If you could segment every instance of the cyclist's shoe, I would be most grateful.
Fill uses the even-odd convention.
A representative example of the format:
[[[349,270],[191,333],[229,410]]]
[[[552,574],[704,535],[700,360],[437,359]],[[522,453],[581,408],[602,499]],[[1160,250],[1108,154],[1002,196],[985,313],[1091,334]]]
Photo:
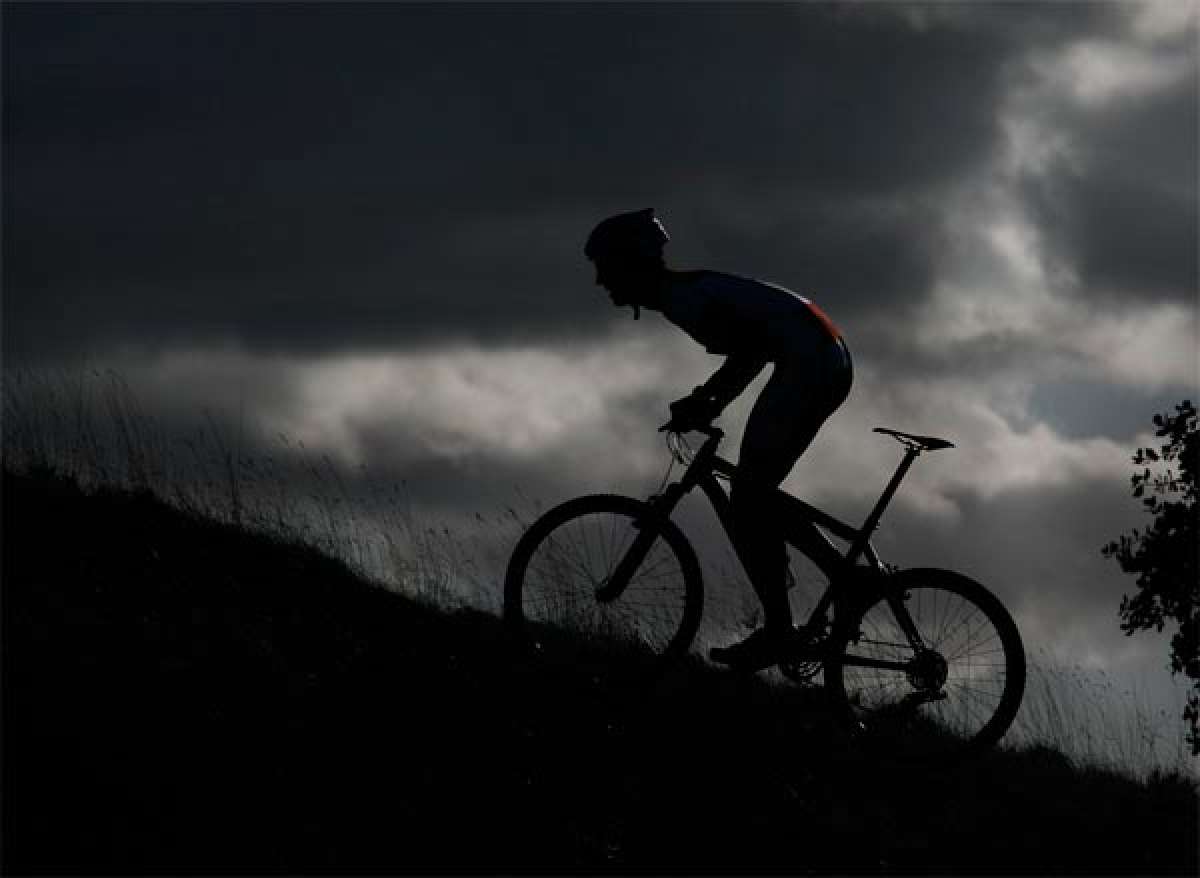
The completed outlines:
[[[808,657],[812,640],[805,631],[790,627],[783,631],[765,628],[753,632],[746,640],[728,647],[717,647],[710,650],[709,656],[712,661],[729,666],[737,670],[750,672],[760,670],[785,661],[792,661]]]

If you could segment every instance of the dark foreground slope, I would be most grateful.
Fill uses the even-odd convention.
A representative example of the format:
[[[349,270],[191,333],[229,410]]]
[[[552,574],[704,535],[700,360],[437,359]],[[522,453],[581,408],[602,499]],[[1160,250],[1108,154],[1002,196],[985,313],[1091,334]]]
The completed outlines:
[[[496,620],[476,613],[442,614],[370,586],[320,554],[177,513],[148,497],[114,493],[84,496],[69,482],[5,475],[3,498],[3,865],[5,873],[354,872],[713,871],[1195,874],[1196,800],[1190,787],[1176,779],[1140,784],[1101,773],[1076,771],[1053,752],[1003,753],[953,771],[925,772],[874,763],[830,735],[800,697],[697,667],[684,671],[650,700],[616,700],[569,676],[547,677],[507,654]]]

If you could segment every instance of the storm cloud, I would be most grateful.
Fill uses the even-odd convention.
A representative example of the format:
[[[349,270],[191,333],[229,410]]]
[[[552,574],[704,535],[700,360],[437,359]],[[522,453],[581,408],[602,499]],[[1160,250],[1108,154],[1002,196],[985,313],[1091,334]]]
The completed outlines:
[[[707,260],[821,291],[848,311],[923,297],[933,281],[947,186],[978,171],[994,152],[1007,65],[1025,33],[955,21],[916,28],[902,16],[843,6],[507,5],[204,6],[31,6],[11,5],[5,27],[6,342],[19,355],[151,337],[167,342],[230,340],[281,350],[334,350],[470,339],[490,344],[600,332],[611,317],[578,289],[589,281],[578,248],[595,218],[631,204],[652,203],[664,211],[679,241],[672,254],[682,261]]]

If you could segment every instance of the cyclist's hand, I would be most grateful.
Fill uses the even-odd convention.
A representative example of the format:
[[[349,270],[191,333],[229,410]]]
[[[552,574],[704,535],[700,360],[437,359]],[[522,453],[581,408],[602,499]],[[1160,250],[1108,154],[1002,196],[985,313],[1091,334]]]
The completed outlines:
[[[720,413],[720,406],[710,397],[694,393],[670,404],[671,420],[664,428],[676,432],[685,432],[707,426]]]

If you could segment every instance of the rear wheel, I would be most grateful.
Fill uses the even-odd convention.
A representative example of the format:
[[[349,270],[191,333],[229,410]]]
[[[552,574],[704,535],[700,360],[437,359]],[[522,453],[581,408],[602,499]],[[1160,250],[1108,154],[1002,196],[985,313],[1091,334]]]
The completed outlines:
[[[700,565],[681,530],[642,501],[614,495],[591,495],[571,500],[543,514],[518,541],[507,568],[504,596],[504,622],[518,643],[531,654],[568,672],[586,674],[595,681],[629,682],[686,653],[701,619],[703,597]],[[622,589],[612,592],[614,574],[635,543],[645,551],[634,569],[624,568],[629,575]]]
[[[835,707],[865,741],[900,756],[933,757],[979,750],[994,745],[1011,725],[1019,707],[1025,684],[1025,656],[1017,627],[999,600],[980,584],[960,574],[936,569],[913,569],[894,574],[835,627],[825,670],[825,685]]]

